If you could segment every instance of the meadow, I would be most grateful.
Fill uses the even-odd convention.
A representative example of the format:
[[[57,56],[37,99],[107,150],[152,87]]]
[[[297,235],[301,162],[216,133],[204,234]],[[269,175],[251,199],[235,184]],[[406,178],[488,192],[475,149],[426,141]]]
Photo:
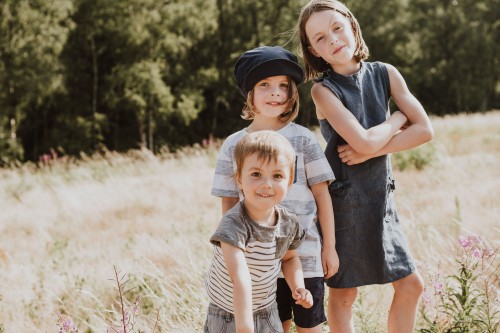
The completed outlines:
[[[221,216],[219,200],[209,195],[219,142],[155,156],[147,151],[134,151],[124,154],[109,152],[76,160],[58,157],[38,164],[26,164],[0,170],[0,332],[76,332],[123,332],[123,316],[130,321],[128,332],[200,332],[205,320],[207,300],[204,290],[204,277],[213,250],[208,241]],[[435,134],[434,141],[412,151],[393,155],[398,211],[412,250],[427,286],[418,320],[420,332],[439,332],[453,314],[454,309],[439,306],[454,294],[446,291],[463,286],[460,275],[468,264],[473,274],[464,284],[476,300],[468,305],[478,309],[482,303],[488,314],[467,313],[480,319],[499,323],[499,265],[497,255],[500,244],[500,110],[482,114],[462,115],[432,118]],[[359,332],[386,332],[385,324],[392,288],[388,285],[362,288],[356,307],[356,324]],[[120,299],[118,287],[126,293]],[[431,330],[433,319],[437,328]]]

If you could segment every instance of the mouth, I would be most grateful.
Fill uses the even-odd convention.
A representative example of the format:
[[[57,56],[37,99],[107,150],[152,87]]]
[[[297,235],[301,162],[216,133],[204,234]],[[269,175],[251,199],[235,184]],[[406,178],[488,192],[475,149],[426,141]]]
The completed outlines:
[[[266,104],[273,106],[280,106],[284,105],[284,102],[277,102],[271,101],[273,102],[269,102]]]
[[[255,194],[260,197],[267,198],[271,197],[273,195],[268,194],[260,193]]]
[[[340,52],[345,46],[344,44],[343,46],[341,46],[335,49],[332,53],[332,54],[336,54]]]

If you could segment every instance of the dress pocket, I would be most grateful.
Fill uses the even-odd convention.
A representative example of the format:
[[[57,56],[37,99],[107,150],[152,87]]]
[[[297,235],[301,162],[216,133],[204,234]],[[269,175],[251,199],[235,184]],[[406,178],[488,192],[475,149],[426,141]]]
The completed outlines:
[[[354,187],[349,180],[337,180],[329,185],[329,190],[331,197],[334,212],[335,226],[335,231],[347,230],[352,227],[356,220],[357,209],[359,205],[358,197]]]

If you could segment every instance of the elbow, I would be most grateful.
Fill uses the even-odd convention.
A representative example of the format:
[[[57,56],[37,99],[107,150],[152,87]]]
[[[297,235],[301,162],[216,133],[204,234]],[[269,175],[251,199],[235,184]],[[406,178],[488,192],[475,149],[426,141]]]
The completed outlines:
[[[370,155],[376,153],[382,147],[378,147],[380,146],[374,144],[372,141],[369,140],[359,145],[359,147],[352,147],[359,153],[365,155]]]
[[[434,132],[433,128],[431,124],[429,124],[423,128],[421,136],[424,143],[427,142],[431,141],[434,137]]]

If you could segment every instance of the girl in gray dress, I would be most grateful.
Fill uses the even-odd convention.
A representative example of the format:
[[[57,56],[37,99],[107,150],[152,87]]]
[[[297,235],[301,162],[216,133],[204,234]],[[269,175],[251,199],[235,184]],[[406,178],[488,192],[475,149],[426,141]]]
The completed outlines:
[[[389,158],[387,154],[412,148],[432,139],[433,133],[430,121],[419,101],[410,93],[403,78],[396,68],[388,64],[377,62],[365,62],[368,56],[368,49],[363,40],[358,22],[346,6],[336,0],[313,0],[302,8],[298,24],[307,79],[316,79],[311,91],[322,133],[327,142],[325,153],[337,178],[330,186],[335,220],[336,247],[340,262],[339,273],[326,281],[330,289],[328,308],[329,324],[332,332],[353,332],[352,307],[357,295],[357,286],[392,283],[394,294],[388,321],[388,333],[413,333],[418,301],[423,289],[423,281],[416,268],[401,227],[394,200],[395,185]],[[394,100],[400,110],[389,115],[389,98]]]

